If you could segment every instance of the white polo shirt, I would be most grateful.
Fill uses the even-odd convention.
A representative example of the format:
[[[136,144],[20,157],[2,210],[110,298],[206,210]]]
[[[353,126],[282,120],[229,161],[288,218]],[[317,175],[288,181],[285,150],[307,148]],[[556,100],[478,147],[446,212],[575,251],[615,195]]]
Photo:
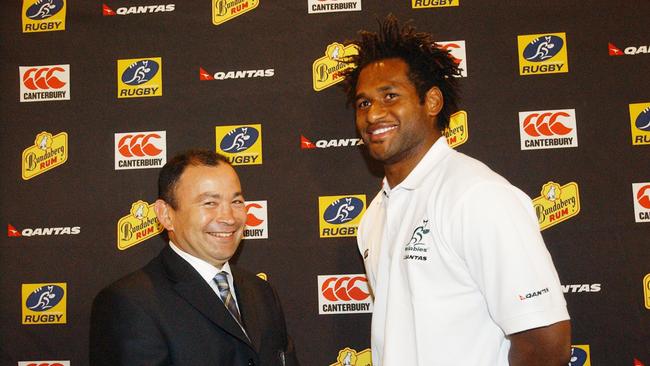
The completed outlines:
[[[558,322],[569,318],[559,280],[550,256],[544,244],[530,198],[482,163],[450,148],[442,136],[432,147],[405,180],[391,190],[384,179],[384,187],[372,201],[359,226],[358,242],[375,300],[372,322],[371,342],[373,366],[432,366],[465,365],[506,366],[510,344],[505,335]]]

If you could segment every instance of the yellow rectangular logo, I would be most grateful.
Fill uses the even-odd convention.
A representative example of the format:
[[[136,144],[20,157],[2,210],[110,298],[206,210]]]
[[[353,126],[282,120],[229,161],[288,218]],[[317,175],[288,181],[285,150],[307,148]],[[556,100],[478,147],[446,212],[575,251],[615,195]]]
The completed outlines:
[[[466,111],[461,110],[453,114],[450,119],[449,127],[443,131],[444,134],[450,147],[454,148],[463,144],[468,141],[469,134],[468,132],[467,115]]]
[[[68,133],[62,132],[54,136],[51,133],[43,131],[37,135],[33,145],[26,148],[22,154],[22,179],[27,180],[41,174],[65,163],[68,157]]]
[[[163,95],[162,74],[162,57],[146,58],[117,60],[117,98],[124,98],[153,97]]]
[[[117,246],[119,250],[124,250],[155,236],[162,232],[164,228],[157,218],[154,209],[154,204],[149,204],[144,201],[140,200],[132,204],[129,214],[123,217],[118,221],[117,228]]]
[[[566,37],[566,33],[547,33],[549,34],[518,35],[519,69],[521,75],[547,74],[558,73],[565,73],[569,71],[568,63]]]
[[[629,109],[631,126],[632,140],[632,145],[646,145],[650,144],[650,102],[648,103],[639,103],[629,104]]]
[[[448,7],[459,6],[460,0],[412,0],[412,8],[417,9],[423,8],[427,8]]]
[[[346,196],[325,196],[319,197],[319,226],[321,238],[342,237],[355,237],[357,229],[366,208],[366,195],[348,195]]]
[[[248,125],[241,125],[219,126],[215,126],[216,144],[216,152],[225,156],[232,165],[259,165],[263,163],[262,144],[262,129],[261,124],[250,124]]]
[[[650,310],[650,273],[649,273],[643,277],[643,297],[645,300],[645,308],[649,310]]]
[[[590,359],[590,345],[572,345],[571,350],[571,354],[569,366],[591,366]]]
[[[38,284],[22,284],[22,324],[66,324],[67,290],[66,283],[40,283]]]
[[[22,15],[22,29],[23,33],[43,32],[56,31],[61,31],[65,30],[66,9],[66,4],[65,0],[23,0]]]
[[[214,25],[219,25],[256,8],[259,4],[259,0],[212,0],[212,21]]]
[[[577,183],[571,182],[563,186],[551,181],[542,186],[541,196],[534,199],[533,204],[541,230],[548,228],[577,215],[580,211],[580,203],[578,187]]]
[[[354,64],[344,62],[346,58],[358,54],[357,48],[353,45],[345,46],[339,43],[335,42],[327,46],[324,56],[314,61],[312,67],[313,89],[316,91],[321,91],[344,80],[343,73],[349,69],[354,68]]]

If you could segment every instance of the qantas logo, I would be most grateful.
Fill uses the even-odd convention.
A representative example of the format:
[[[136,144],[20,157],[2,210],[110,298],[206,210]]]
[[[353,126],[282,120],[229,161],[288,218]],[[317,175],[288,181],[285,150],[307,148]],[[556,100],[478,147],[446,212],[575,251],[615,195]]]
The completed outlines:
[[[307,149],[339,147],[343,147],[356,146],[363,145],[363,140],[359,138],[336,139],[332,139],[326,140],[327,139],[318,140],[314,143],[303,135],[301,135],[301,141],[300,143],[301,149]]]
[[[143,14],[165,12],[171,12],[175,10],[175,4],[157,5],[140,6],[124,7],[117,8],[117,11],[115,11],[107,5],[103,3],[102,8],[102,12],[104,16],[126,15],[139,14]]]
[[[601,284],[599,283],[596,283],[592,284],[579,284],[561,285],[563,293],[571,293],[592,292],[600,292],[601,290]]]
[[[248,70],[222,71],[217,72],[213,74],[208,73],[203,67],[199,67],[199,79],[204,81],[209,80],[218,80],[237,79],[248,78],[269,77],[273,77],[275,70],[271,68],[266,69]]]
[[[62,227],[40,228],[26,228],[22,230],[18,230],[12,225],[8,223],[8,237],[23,237],[40,236],[63,235],[75,235],[80,233],[80,226],[70,227]]]
[[[625,55],[632,56],[640,54],[650,54],[650,45],[643,45],[638,47],[632,46],[626,47],[623,51],[612,43],[610,42],[608,45],[608,51],[610,56],[621,56]]]

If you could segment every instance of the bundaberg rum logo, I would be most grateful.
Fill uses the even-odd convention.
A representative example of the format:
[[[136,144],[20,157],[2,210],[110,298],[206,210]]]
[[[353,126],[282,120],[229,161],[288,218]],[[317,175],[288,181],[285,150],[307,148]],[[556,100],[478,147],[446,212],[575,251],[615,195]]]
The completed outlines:
[[[22,158],[22,179],[27,180],[54,168],[66,162],[68,157],[68,152],[67,133],[62,132],[54,136],[51,133],[43,131],[36,136],[34,144],[23,151]]]
[[[534,199],[533,203],[541,230],[543,230],[566,220],[578,214],[580,210],[580,204],[578,186],[574,181],[562,186],[552,181],[542,186],[541,196]]]
[[[357,49],[352,45],[344,46],[341,44],[336,42],[327,46],[327,48],[324,56],[314,61],[312,69],[313,71],[313,89],[316,91],[321,91],[343,80],[342,73],[346,70],[354,67],[354,65],[349,63],[344,62],[347,57],[358,54]]]
[[[340,349],[337,359],[337,361],[329,366],[372,366],[371,349],[366,349],[362,351],[358,352],[351,348],[347,347],[341,350]]]
[[[448,145],[453,148],[463,144],[468,140],[469,134],[468,136],[467,113],[461,110],[453,114],[450,119],[449,127],[443,131],[444,134],[447,139]]]
[[[259,0],[212,0],[212,20],[214,25],[218,25],[254,9],[259,5]]]
[[[132,204],[129,214],[123,217],[118,221],[117,228],[117,246],[119,250],[124,250],[133,246],[158,234],[163,231],[163,227],[158,220],[153,207],[155,205],[139,200]]]

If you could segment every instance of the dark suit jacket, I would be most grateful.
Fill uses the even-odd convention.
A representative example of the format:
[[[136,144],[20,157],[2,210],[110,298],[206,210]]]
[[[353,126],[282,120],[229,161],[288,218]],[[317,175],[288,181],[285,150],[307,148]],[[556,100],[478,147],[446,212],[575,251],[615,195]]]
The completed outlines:
[[[299,365],[287,334],[284,316],[276,294],[269,284],[250,273],[231,266],[240,313],[250,341],[242,331],[218,297],[193,267],[173,251],[170,247],[166,246],[157,257],[141,269],[123,278],[101,291],[96,297],[92,307],[90,338],[90,365],[125,366],[158,365],[227,366],[232,365],[281,366],[283,355],[287,365]]]

